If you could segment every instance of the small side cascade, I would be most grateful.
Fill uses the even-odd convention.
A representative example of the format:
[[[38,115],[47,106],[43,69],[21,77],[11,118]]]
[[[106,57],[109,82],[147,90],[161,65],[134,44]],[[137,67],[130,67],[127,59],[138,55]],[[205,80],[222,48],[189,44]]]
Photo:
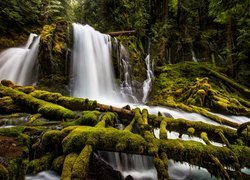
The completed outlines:
[[[131,154],[114,152],[102,151],[98,151],[98,155],[105,161],[109,164],[116,170],[120,171],[125,179],[128,175],[132,176],[134,180],[152,180],[157,179],[157,172],[154,166],[153,159],[152,157],[148,156]]]
[[[127,49],[115,38],[114,37],[115,41],[114,40],[115,45],[117,54],[116,54],[119,66],[120,76],[121,81],[120,86],[121,93],[124,98],[124,99],[128,99],[130,102],[137,103],[139,102],[135,95],[134,96],[133,81],[131,75],[131,67],[129,63],[130,58]]]
[[[142,102],[145,104],[147,101],[147,99],[152,87],[152,78],[154,77],[153,70],[153,60],[151,64],[150,59],[150,41],[149,43],[148,54],[145,59],[146,69],[147,74],[147,78],[143,83],[143,95]]]
[[[196,57],[195,53],[193,49],[191,49],[192,59],[194,62],[198,62],[197,58]]]
[[[37,79],[37,68],[34,66],[36,65],[39,46],[40,36],[39,36],[35,34],[30,34],[28,40],[24,46],[17,48],[18,47],[12,48],[10,48],[6,50],[0,54],[0,79],[7,79],[12,81],[20,85],[31,85],[35,83]]]

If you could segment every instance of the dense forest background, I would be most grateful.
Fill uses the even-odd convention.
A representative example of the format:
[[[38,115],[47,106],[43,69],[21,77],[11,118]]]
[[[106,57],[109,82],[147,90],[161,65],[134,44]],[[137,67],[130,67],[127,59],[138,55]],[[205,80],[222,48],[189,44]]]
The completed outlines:
[[[127,0],[32,0],[28,1],[24,0],[1,0],[0,5],[0,45],[2,49],[17,45],[23,41],[30,32],[34,32],[39,33],[44,25],[54,23],[60,21],[87,23],[102,32],[108,32],[128,30],[136,30],[136,37],[143,43],[143,48],[137,48],[146,53],[148,45],[148,39],[151,39],[150,53],[157,67],[169,63],[173,64],[182,61],[205,61],[210,62],[216,66],[220,66],[224,68],[224,73],[241,83],[249,87],[250,69],[249,59],[250,39],[250,5],[249,0],[203,0],[199,1],[191,0],[137,0],[133,1]],[[134,40],[130,44],[130,49],[136,48]]]

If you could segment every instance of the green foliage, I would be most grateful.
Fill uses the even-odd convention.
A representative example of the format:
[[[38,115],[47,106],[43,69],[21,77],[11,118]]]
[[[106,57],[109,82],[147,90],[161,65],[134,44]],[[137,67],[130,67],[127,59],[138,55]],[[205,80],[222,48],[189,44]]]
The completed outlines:
[[[149,16],[147,9],[147,3],[142,0],[133,1],[125,0],[99,0],[95,1],[91,0],[86,0],[84,3],[78,2],[77,10],[84,13],[77,16],[82,23],[87,23],[91,25],[100,30],[105,31],[124,30],[135,29],[143,33],[148,22]]]
[[[0,179],[9,179],[9,173],[7,169],[6,170],[6,166],[5,168],[1,163],[0,166]]]
[[[24,27],[26,27],[39,24],[40,23],[40,19],[39,18],[40,12],[41,0],[32,0],[28,1],[24,0],[2,0],[0,3],[0,28],[1,32],[6,33],[11,29],[13,30],[14,29],[18,30],[18,28],[24,29]]]

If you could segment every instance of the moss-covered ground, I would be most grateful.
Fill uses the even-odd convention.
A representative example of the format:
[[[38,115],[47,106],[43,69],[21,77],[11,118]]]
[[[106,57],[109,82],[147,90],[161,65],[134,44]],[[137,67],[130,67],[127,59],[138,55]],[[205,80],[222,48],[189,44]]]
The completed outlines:
[[[228,114],[241,115],[250,116],[249,95],[249,89],[226,77],[223,73],[224,68],[218,68],[214,67],[210,64],[205,63],[185,62],[159,67],[155,70],[155,76],[149,104],[152,105],[162,105],[180,108],[189,111],[197,112],[209,117],[214,118],[205,111],[207,110]]]
[[[0,93],[1,113],[0,120],[2,127],[0,131],[0,178],[9,179],[24,178],[25,174],[32,174],[51,169],[61,174],[61,179],[86,179],[90,176],[89,166],[94,150],[114,151],[149,155],[153,157],[155,166],[157,170],[159,179],[169,179],[167,162],[168,158],[204,167],[215,176],[228,179],[229,174],[234,177],[246,175],[240,172],[240,168],[250,167],[250,156],[248,124],[236,124],[214,115],[214,120],[233,127],[233,129],[228,127],[211,125],[203,122],[193,122],[188,120],[165,117],[160,113],[156,115],[148,114],[148,110],[138,108],[131,110],[114,107],[86,99],[63,96],[62,94],[41,90],[36,87],[28,86],[24,87],[18,86],[9,81],[3,80],[0,85]],[[160,82],[156,77],[154,85],[162,88],[157,87],[153,94],[155,98],[171,96],[175,106],[181,103],[184,108],[198,111],[202,114],[209,113],[210,106],[205,107],[200,103],[206,104],[203,98],[204,92],[211,91],[213,96],[209,101],[215,101],[217,96],[219,100],[224,102],[228,108],[232,105],[230,99],[220,99],[220,90],[212,87],[217,87],[216,83],[205,78],[194,79],[190,77],[187,81],[177,85],[170,81]],[[174,131],[181,134],[202,138],[205,144],[193,141],[185,141],[181,139],[168,139],[167,131]],[[126,128],[122,129],[116,128],[117,119],[122,121]],[[160,139],[156,138],[153,132],[155,128],[160,128]],[[222,147],[215,146],[210,142],[217,142],[226,145]],[[164,71],[159,74],[160,79],[166,75],[166,66]],[[10,127],[5,126],[14,122],[16,126]],[[187,92],[180,96],[180,89]],[[241,103],[235,98],[234,103]],[[247,106],[239,105],[247,110]],[[161,103],[165,99],[158,99]],[[179,72],[175,72],[176,78]],[[188,67],[184,66],[182,71]],[[232,170],[224,169],[228,167]]]

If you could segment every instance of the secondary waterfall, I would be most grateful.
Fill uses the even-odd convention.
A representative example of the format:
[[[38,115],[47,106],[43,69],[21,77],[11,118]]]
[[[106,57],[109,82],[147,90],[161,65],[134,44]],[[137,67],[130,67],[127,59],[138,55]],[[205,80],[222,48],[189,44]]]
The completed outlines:
[[[11,80],[17,84],[22,85],[31,85],[36,82],[37,74],[37,69],[35,66],[36,63],[39,46],[40,37],[35,34],[30,34],[28,40],[24,46],[17,48],[10,48],[6,50],[0,54],[0,80],[5,79]]]
[[[89,25],[84,25],[74,23],[73,26],[74,41],[73,48],[72,78],[72,95],[78,97],[90,98],[99,102],[103,102],[107,103],[111,101],[116,101],[116,102],[121,100],[119,93],[114,81],[114,75],[112,63],[111,58],[111,41],[110,36],[101,33],[95,30]]]
[[[152,78],[154,77],[152,69],[153,65],[150,62],[150,56],[149,53],[145,59],[145,61],[147,69],[146,68],[147,74],[147,79],[144,81],[143,86],[143,95],[142,102],[145,103],[147,102],[147,99],[149,94],[151,90],[152,84]]]
[[[121,44],[119,42],[119,52],[118,56],[119,62],[121,69],[122,76],[121,79],[123,79],[123,80],[120,85],[121,92],[124,97],[124,98],[128,98],[133,100],[134,103],[138,103],[138,101],[136,97],[134,96],[132,84],[131,71],[131,67],[129,63],[130,57],[129,59],[129,54],[125,47]]]

